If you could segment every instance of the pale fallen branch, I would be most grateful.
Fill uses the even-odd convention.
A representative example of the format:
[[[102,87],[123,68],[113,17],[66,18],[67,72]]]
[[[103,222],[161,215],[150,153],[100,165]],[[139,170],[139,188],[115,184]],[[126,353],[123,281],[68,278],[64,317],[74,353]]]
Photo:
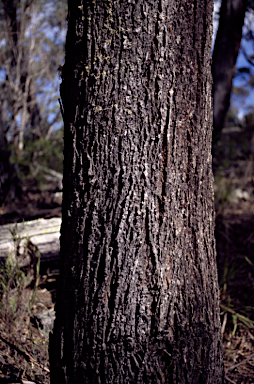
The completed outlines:
[[[225,379],[229,382],[233,384],[238,384],[236,382],[232,380],[226,375],[225,374]]]
[[[254,353],[251,354],[251,355],[240,362],[232,366],[225,369],[226,373],[227,372],[236,368],[243,364],[247,363],[246,362],[254,357]]]
[[[22,254],[22,247],[26,242],[28,237],[32,243],[37,246],[41,254],[41,261],[52,260],[59,258],[60,246],[59,240],[60,234],[61,218],[56,217],[49,219],[40,219],[29,221],[23,223],[11,224],[0,226],[0,258],[4,258],[16,251],[15,250],[15,239],[20,240],[19,247]]]

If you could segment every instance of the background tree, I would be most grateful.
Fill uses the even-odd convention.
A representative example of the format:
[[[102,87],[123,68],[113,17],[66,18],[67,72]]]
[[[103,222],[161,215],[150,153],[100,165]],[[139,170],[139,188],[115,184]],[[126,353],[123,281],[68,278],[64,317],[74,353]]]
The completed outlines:
[[[222,0],[221,4],[219,24],[213,54],[212,68],[213,80],[214,115],[213,126],[214,124],[213,137],[214,144],[217,141],[223,126],[229,106],[233,79],[235,74],[235,65],[239,50],[242,37],[242,29],[244,24],[244,20],[247,7],[247,0]]]
[[[38,152],[36,143],[47,139],[49,147],[53,129],[57,123],[61,125],[60,110],[58,104],[58,75],[57,68],[62,63],[63,55],[63,45],[65,38],[65,27],[66,3],[55,0],[50,1],[38,0],[22,0],[18,1],[12,0],[1,0],[0,5],[0,25],[1,29],[0,38],[0,87],[1,113],[0,124],[2,148],[5,152],[4,165],[0,167],[5,169],[6,182],[12,177],[6,173],[8,160],[8,146],[13,148],[12,155],[14,154],[16,161],[22,161],[26,151],[25,142],[35,142],[32,155],[35,159]],[[6,197],[6,192],[2,191],[2,195]],[[39,145],[41,153],[43,145]],[[0,203],[4,201],[0,199]]]
[[[105,1],[83,2],[69,0],[68,27],[65,63],[62,74],[61,94],[64,112],[64,178],[63,217],[61,233],[61,272],[56,307],[56,322],[50,346],[51,383],[222,383],[223,377],[218,291],[214,237],[213,184],[211,161],[212,114],[210,61],[212,28],[212,1],[197,1],[192,4],[182,1]]]
[[[217,31],[213,54],[212,68],[213,80],[214,114],[214,121],[213,142],[215,146],[222,131],[230,104],[232,94],[237,103],[238,111],[241,104],[241,99],[245,99],[253,90],[253,80],[254,76],[253,72],[254,64],[253,46],[254,42],[253,31],[253,14],[254,4],[252,0],[245,0],[241,1],[235,0],[222,0],[221,3],[219,17],[219,26]],[[248,113],[246,106],[241,105],[242,113]],[[236,63],[240,53],[241,60]]]

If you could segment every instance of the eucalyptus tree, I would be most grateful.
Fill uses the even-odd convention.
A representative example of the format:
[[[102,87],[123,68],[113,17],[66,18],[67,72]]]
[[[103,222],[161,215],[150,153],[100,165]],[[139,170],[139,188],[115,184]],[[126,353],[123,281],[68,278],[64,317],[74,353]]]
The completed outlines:
[[[212,135],[211,52],[213,2],[209,0],[188,1],[184,0],[125,0],[121,1],[103,0],[85,1],[69,0],[68,26],[65,63],[62,70],[61,96],[64,121],[64,163],[60,274],[56,305],[56,320],[50,343],[51,383],[222,383],[223,369],[214,229],[214,213],[211,144]]]

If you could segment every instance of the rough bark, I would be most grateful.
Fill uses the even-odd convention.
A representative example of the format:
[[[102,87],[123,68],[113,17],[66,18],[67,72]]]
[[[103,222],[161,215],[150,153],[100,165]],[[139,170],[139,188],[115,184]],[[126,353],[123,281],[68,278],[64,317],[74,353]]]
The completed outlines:
[[[51,383],[223,383],[223,371],[214,231],[213,177],[211,167],[211,146],[212,124],[210,54],[212,29],[212,1],[201,0],[190,2],[183,0],[124,1],[98,0],[85,3],[71,0],[69,4],[69,17],[66,47],[66,57],[61,88],[65,122],[64,143],[63,218],[61,230],[61,270],[56,309],[55,329],[50,341]]]
[[[232,82],[235,72],[235,64],[239,51],[242,35],[242,30],[247,4],[247,0],[222,0],[220,12],[219,27],[217,32],[213,55],[212,71],[213,77],[214,118],[213,143],[215,145],[219,138],[230,103],[230,98],[232,86]]]

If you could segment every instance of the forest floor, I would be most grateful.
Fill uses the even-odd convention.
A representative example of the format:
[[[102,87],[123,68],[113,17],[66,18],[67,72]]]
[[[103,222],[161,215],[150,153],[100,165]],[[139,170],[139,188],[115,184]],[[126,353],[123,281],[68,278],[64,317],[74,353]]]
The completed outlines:
[[[254,383],[254,197],[246,200],[230,201],[218,205],[216,217],[216,236],[218,265],[221,301],[221,317],[223,337],[226,383],[249,384]],[[48,355],[49,335],[52,324],[52,316],[54,308],[54,296],[56,285],[57,273],[44,268],[36,286],[32,280],[28,285],[20,283],[21,279],[16,269],[16,283],[14,289],[10,287],[14,280],[8,282],[8,271],[0,270],[0,276],[6,276],[6,280],[0,279],[0,288],[5,295],[0,307],[0,382],[49,384],[49,360]],[[11,205],[0,208],[0,224],[44,217],[61,216],[61,208],[59,203],[54,202],[46,195],[37,194],[16,205]],[[44,313],[48,321],[46,325],[40,320]]]
[[[249,384],[254,383],[254,202],[241,201],[241,202],[228,204],[220,213],[217,213],[216,226],[217,257],[221,300],[221,318],[223,337],[225,370],[226,372],[226,382],[241,384]]]

